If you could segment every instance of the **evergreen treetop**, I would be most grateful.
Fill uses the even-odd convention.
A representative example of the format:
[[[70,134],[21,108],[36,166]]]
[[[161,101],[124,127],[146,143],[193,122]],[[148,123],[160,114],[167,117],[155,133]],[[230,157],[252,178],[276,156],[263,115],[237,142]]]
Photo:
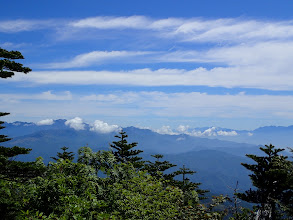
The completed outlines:
[[[140,150],[133,150],[133,148],[137,146],[137,143],[136,142],[130,143],[128,143],[126,138],[129,136],[123,130],[119,132],[119,135],[114,136],[119,139],[118,141],[114,141],[109,145],[114,149],[112,152],[114,155],[118,163],[119,162],[124,163],[128,163],[128,162],[132,163],[135,168],[140,168],[143,166],[144,162],[142,161],[142,157],[136,156],[144,151]]]
[[[290,172],[289,168],[291,163],[287,158],[289,157],[279,154],[285,149],[276,149],[274,145],[265,145],[265,147],[260,147],[260,150],[265,153],[265,156],[260,156],[249,154],[245,156],[250,157],[255,163],[252,164],[242,163],[242,165],[253,173],[249,175],[252,181],[252,184],[257,188],[253,190],[251,189],[243,193],[238,193],[239,198],[250,203],[254,203],[258,204],[258,215],[264,218],[269,218],[273,220],[279,218],[280,210],[279,204],[285,201],[287,198],[292,196],[292,183],[290,183]]]
[[[23,55],[18,51],[8,51],[4,49],[0,48],[0,78],[5,78],[12,77],[14,74],[14,72],[22,72],[26,74],[27,73],[31,71],[31,69],[27,67],[23,67],[23,64],[15,62],[14,60],[20,59],[24,59]]]

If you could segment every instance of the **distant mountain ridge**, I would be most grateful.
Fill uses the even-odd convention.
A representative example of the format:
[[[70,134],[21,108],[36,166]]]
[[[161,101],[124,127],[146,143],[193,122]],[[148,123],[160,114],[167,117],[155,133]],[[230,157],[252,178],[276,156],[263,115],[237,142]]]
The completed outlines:
[[[278,147],[285,148],[289,147],[293,147],[293,125],[288,127],[280,126],[269,126],[261,127],[251,131],[247,130],[237,130],[225,128],[215,127],[188,128],[183,131],[173,130],[164,133],[157,130],[155,132],[162,134],[185,135],[203,138],[214,139],[244,143],[256,145],[272,144]],[[22,122],[18,121],[11,123],[5,123],[6,129],[3,130],[3,133],[11,137],[16,137],[31,134],[38,131],[56,129],[70,129],[70,127],[65,124],[66,120],[64,119],[53,120],[55,122],[51,125],[37,125],[36,123],[26,122]],[[87,123],[83,123],[84,127],[84,130],[90,130],[91,126]],[[186,136],[181,136],[177,138],[186,138]],[[141,129],[147,131],[148,130],[153,131],[149,129]],[[133,127],[123,128],[126,129],[130,129]]]

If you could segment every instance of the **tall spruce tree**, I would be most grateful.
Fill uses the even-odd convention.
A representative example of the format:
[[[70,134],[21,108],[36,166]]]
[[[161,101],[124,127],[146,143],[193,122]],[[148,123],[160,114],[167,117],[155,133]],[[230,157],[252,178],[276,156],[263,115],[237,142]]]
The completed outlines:
[[[143,167],[144,161],[140,161],[142,160],[142,157],[136,156],[144,151],[140,150],[133,150],[133,148],[137,146],[137,143],[135,142],[129,144],[126,138],[129,136],[123,130],[119,132],[119,135],[114,136],[119,139],[118,141],[114,141],[109,145],[114,149],[112,152],[114,155],[117,161],[117,162],[128,163],[128,162],[132,163],[135,168],[139,169]]]
[[[287,158],[279,153],[285,150],[283,149],[276,149],[273,145],[265,145],[265,147],[260,147],[260,149],[266,156],[260,156],[249,154],[245,156],[249,157],[256,162],[252,164],[242,163],[244,167],[253,173],[249,175],[253,185],[257,189],[251,189],[243,193],[239,193],[238,196],[241,199],[250,203],[256,203],[257,212],[256,213],[258,219],[269,219],[273,220],[281,218],[280,204],[285,201],[292,196],[292,189],[289,188],[293,186],[290,182],[290,170],[287,168],[290,167],[291,162]]]

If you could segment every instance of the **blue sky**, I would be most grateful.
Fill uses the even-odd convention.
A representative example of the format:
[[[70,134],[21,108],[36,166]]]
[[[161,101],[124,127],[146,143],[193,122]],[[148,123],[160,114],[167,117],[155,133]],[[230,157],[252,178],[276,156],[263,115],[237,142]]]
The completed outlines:
[[[18,73],[13,78],[0,81],[0,98],[2,105],[1,111],[12,112],[4,119],[8,121],[37,121],[64,118],[69,120],[78,117],[79,122],[93,123],[97,120],[111,125],[148,127],[156,129],[176,129],[183,126],[196,127],[207,127],[214,126],[238,129],[253,129],[260,126],[273,125],[289,126],[293,124],[293,1],[239,1],[235,0],[225,1],[212,0],[164,1],[110,1],[30,1],[10,1],[0,15],[0,47],[10,50],[20,50],[26,58],[23,63],[34,70],[27,75]]]

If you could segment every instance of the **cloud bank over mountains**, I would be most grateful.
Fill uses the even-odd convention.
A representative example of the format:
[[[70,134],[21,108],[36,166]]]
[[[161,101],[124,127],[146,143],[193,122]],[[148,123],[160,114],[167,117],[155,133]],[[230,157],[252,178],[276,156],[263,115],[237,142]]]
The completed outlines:
[[[222,130],[219,128],[214,127],[208,128],[202,131],[201,131],[198,129],[190,128],[189,126],[179,125],[177,129],[175,130],[173,129],[169,126],[162,126],[160,129],[152,130],[160,134],[176,135],[183,134],[184,134],[197,137],[206,137],[227,136],[236,136],[238,135],[237,131],[232,130],[230,131]]]
[[[176,129],[172,129],[170,125],[169,127],[165,125],[160,128],[156,129],[148,127],[149,128],[144,128],[136,127],[142,129],[147,129],[155,132],[160,134],[175,135],[185,134],[190,136],[201,137],[232,136],[236,136],[238,135],[237,131],[231,130],[226,130],[228,129],[223,130],[220,128],[213,127],[204,129],[204,130],[197,128],[192,128],[187,125],[179,125]],[[86,130],[103,134],[115,132],[117,133],[122,130],[122,127],[114,124],[112,125],[100,120],[96,120],[92,123],[89,124],[85,123],[83,119],[79,117],[74,117],[76,118],[69,119],[64,122],[65,125],[77,131]],[[52,119],[45,119],[35,123],[36,125],[40,126],[49,125],[53,125],[56,121]],[[17,122],[13,124],[17,126]]]

